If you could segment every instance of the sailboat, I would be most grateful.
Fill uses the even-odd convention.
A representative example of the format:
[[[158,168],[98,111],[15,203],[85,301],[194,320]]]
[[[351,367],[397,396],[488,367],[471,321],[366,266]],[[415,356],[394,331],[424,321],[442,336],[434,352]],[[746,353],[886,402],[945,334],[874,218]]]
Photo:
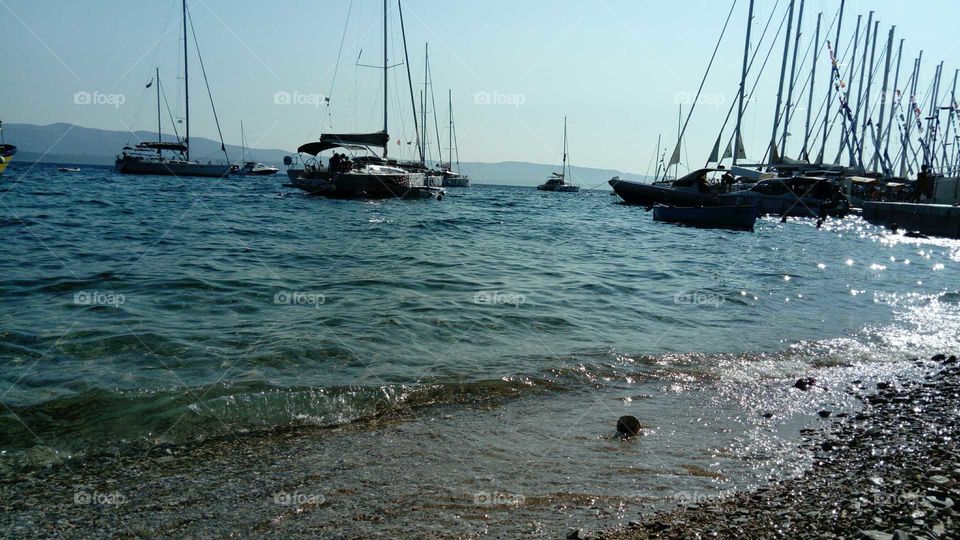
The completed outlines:
[[[453,117],[452,98],[452,91],[448,91],[449,105],[449,134],[448,163],[443,167],[444,173],[442,184],[443,187],[470,187],[470,181],[468,176],[462,174],[459,162],[459,153],[456,141],[455,128]],[[457,171],[453,172],[454,152],[456,148],[456,153]]]
[[[266,165],[260,162],[251,160],[247,160],[247,150],[243,122],[241,122],[241,158],[243,165],[236,164],[231,167],[231,172],[236,175],[247,176],[271,176],[279,172],[278,168]]]
[[[395,160],[388,160],[389,91],[388,24],[388,2],[383,0],[383,128],[380,132],[353,134],[323,134],[318,141],[309,142],[299,147],[298,153],[313,156],[305,162],[304,171],[289,184],[309,193],[335,198],[360,199],[407,198],[443,198],[443,188],[428,185],[424,172],[405,169]],[[336,153],[329,159],[326,168],[317,157],[322,152],[335,149],[343,149],[355,154],[352,159]],[[382,149],[382,157],[375,154],[374,149]],[[365,151],[365,155],[356,155],[357,151]]]
[[[579,192],[581,187],[567,182],[569,171],[567,137],[567,119],[565,116],[564,121],[564,132],[563,155],[562,172],[558,173],[554,172],[548,180],[543,184],[536,188],[542,191],[567,192]]]
[[[161,131],[161,91],[158,68],[156,81],[157,87],[157,142],[139,142],[135,147],[125,146],[121,155],[116,158],[115,169],[118,173],[125,174],[223,178],[231,172],[230,164],[201,163],[190,159],[190,113],[189,109],[188,28],[187,0],[182,0],[184,73],[185,109],[185,137],[175,142],[163,142]],[[221,150],[226,151],[221,137]]]
[[[8,165],[12,161],[12,157],[16,154],[17,150],[16,146],[8,144],[6,144],[3,138],[3,133],[2,122],[0,122],[0,175],[1,177]]]

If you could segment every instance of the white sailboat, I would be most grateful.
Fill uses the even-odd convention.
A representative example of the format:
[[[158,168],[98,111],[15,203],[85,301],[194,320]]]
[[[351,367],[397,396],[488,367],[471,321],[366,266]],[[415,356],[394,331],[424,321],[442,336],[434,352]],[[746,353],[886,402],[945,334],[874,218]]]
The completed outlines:
[[[580,192],[580,187],[571,183],[567,182],[569,175],[568,151],[567,134],[567,119],[565,116],[564,123],[564,134],[563,153],[562,172],[558,173],[554,172],[548,180],[543,184],[536,188],[542,191],[565,192]]]
[[[172,143],[162,141],[160,95],[161,90],[158,69],[156,78],[157,90],[157,101],[158,137],[156,142],[142,142],[133,147],[125,146],[122,153],[115,161],[115,170],[119,173],[124,174],[222,178],[230,174],[231,168],[229,164],[201,163],[190,158],[190,137],[188,28],[187,0],[182,0],[183,28],[184,38],[183,42],[185,107],[185,138]],[[221,137],[221,150],[226,151]]]
[[[460,168],[459,159],[459,153],[456,141],[455,127],[453,118],[452,97],[452,91],[448,91],[449,111],[449,132],[448,163],[443,167],[444,173],[442,184],[443,187],[470,187],[470,182],[469,177],[463,174]],[[455,149],[456,150],[456,157],[457,169],[454,173],[453,166]]]
[[[241,121],[241,157],[242,165],[236,164],[232,166],[232,174],[243,176],[272,176],[279,172],[278,168],[266,165],[260,162],[247,159],[247,151],[245,135],[243,124]]]

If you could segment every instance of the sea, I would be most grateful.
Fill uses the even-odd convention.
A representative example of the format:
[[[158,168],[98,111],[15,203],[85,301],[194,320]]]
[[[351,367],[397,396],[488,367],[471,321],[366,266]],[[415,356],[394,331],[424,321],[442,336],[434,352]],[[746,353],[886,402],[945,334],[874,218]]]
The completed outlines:
[[[91,456],[130,460],[159,448],[200,448],[205,455],[284,444],[289,455],[274,473],[280,481],[313,469],[315,480],[287,487],[286,496],[323,500],[276,526],[341,535],[557,536],[571,527],[602,528],[624,524],[649,511],[710,500],[809,469],[815,456],[804,435],[830,424],[816,413],[853,413],[861,406],[856,394],[879,381],[924,376],[917,359],[960,350],[960,241],[897,235],[853,215],[817,226],[814,220],[761,218],[753,232],[694,228],[658,223],[643,208],[624,205],[602,185],[576,194],[494,185],[452,188],[442,201],[343,201],[314,197],[283,186],[287,177],[210,179],[122,176],[106,168],[82,166],[79,173],[61,173],[52,165],[15,163],[0,180],[0,404],[0,476],[9,482],[38,470],[67,476]],[[261,500],[205,508],[228,529],[276,513],[276,497]],[[215,470],[184,450],[187,474],[216,485]],[[617,418],[635,415],[644,427],[640,437],[616,438]],[[817,379],[809,392],[793,387],[801,376]],[[366,511],[381,519],[355,519]]]

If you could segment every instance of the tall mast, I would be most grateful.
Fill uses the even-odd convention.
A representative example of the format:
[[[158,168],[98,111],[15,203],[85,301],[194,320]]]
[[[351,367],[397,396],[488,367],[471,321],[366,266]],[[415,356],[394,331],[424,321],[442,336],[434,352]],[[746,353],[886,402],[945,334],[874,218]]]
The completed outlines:
[[[936,130],[937,116],[939,112],[938,107],[939,92],[944,62],[942,61],[937,67],[928,118],[928,127],[926,135],[926,143],[924,147],[924,162],[932,168],[936,157],[933,147],[936,141]]]
[[[891,107],[888,122],[884,147],[884,157],[889,160],[889,150],[890,138],[896,116],[896,110],[895,103],[899,105],[902,101],[903,92],[900,93],[900,99],[895,99],[896,95],[899,90],[899,79],[902,59],[903,45],[905,40],[901,38],[897,56],[897,63],[893,88],[891,94],[895,97],[891,101]],[[892,169],[892,162],[890,164]]]
[[[188,46],[187,19],[187,0],[182,0],[183,22],[184,54],[184,76],[185,98],[185,137],[184,141],[186,148],[186,161],[190,160],[190,125],[189,102]]]
[[[449,145],[448,152],[448,167],[451,172],[453,169],[453,127],[452,94],[452,90],[448,88],[448,108],[449,128],[448,141]]]
[[[246,163],[245,144],[245,134],[243,125],[243,121],[241,119],[241,147],[242,153],[241,158],[241,162]]]
[[[867,85],[864,92],[863,118],[861,128],[861,136],[859,140],[859,145],[857,149],[857,160],[858,166],[862,169],[864,168],[863,157],[864,147],[866,143],[866,127],[870,120],[870,110],[871,104],[870,100],[873,78],[877,38],[879,27],[879,20],[874,22],[871,44],[871,50],[867,76]]]
[[[954,113],[954,102],[957,82],[958,70],[955,70],[949,101],[947,126],[944,132],[942,143],[943,152],[942,153],[941,170],[944,175],[950,174],[949,165],[950,167],[950,158],[948,155],[947,149],[949,136],[952,130]]]
[[[410,92],[410,97],[414,120],[415,134],[422,164],[425,162],[425,157],[424,150],[421,144],[418,121],[416,111],[416,104],[412,80],[411,69],[405,33],[405,28],[402,11],[402,1],[398,0],[398,7],[404,50],[404,57],[408,79],[408,84]]]
[[[423,137],[424,159],[423,164],[425,165],[427,156],[428,138],[429,131],[427,127],[427,102],[429,78],[429,43],[425,43],[424,85],[423,83],[424,88],[421,95],[421,110],[423,130]]]
[[[745,89],[746,78],[749,61],[749,52],[752,24],[754,9],[754,0],[750,0],[746,35],[741,79],[740,84],[738,112],[735,133],[735,147],[739,145],[742,140],[741,134],[742,124],[742,119],[744,111]],[[733,157],[733,166],[736,166],[739,152],[735,149]],[[659,159],[659,153],[660,139],[658,134],[658,147],[657,156]],[[659,176],[659,161],[658,163],[657,176]]]
[[[841,111],[842,121],[842,134],[838,153],[835,161],[838,165],[848,142],[850,128],[848,124],[848,113],[852,113],[852,108],[850,105],[850,96],[856,71],[856,59],[860,36],[860,30],[862,19],[862,15],[858,15],[854,36],[854,40],[851,51],[851,60],[850,64],[851,68],[848,82],[843,98],[848,111]]]
[[[895,29],[896,27],[892,26],[889,31],[885,64],[885,69],[881,92],[881,102],[877,128],[876,154],[874,159],[871,164],[875,163],[878,157],[880,160],[881,168],[886,169],[885,165],[880,154],[880,143],[883,132],[885,112],[885,108],[888,100],[888,89],[889,75],[891,67],[892,52]]]
[[[818,13],[813,48],[811,67],[811,77],[808,98],[804,138],[801,154],[801,158],[810,162],[808,143],[811,131],[811,118],[817,61],[818,57],[821,25],[822,12]]]
[[[866,64],[870,45],[874,11],[870,11],[868,17],[866,28],[866,32],[859,76],[858,89],[856,96],[857,102],[854,115],[854,119],[850,129],[850,133],[852,138],[849,142],[849,165],[854,167],[857,163],[856,158],[856,148],[858,140],[857,134],[858,130],[857,126],[859,122],[860,112],[863,105],[864,83],[865,74],[872,68]]]
[[[834,74],[839,70],[832,58],[831,63],[831,76],[828,81],[828,90],[826,104],[826,111],[824,115],[823,126],[823,135],[821,149],[818,156],[817,162],[823,162],[825,158],[825,151],[828,135],[828,127],[830,116],[829,111],[832,98],[832,94],[835,76]],[[839,45],[845,5],[845,0],[841,0],[836,34],[836,38],[834,42],[837,49],[835,54],[839,55]]]
[[[388,134],[388,71],[389,67],[388,62],[388,0],[383,0],[383,87],[384,91],[383,112],[384,121],[383,124],[383,132]],[[389,145],[385,143],[384,150],[384,158],[387,158]]]
[[[796,68],[800,39],[802,31],[802,22],[805,4],[805,0],[801,0],[800,7],[798,15],[793,54],[791,66],[786,105],[784,113],[784,125],[783,134],[781,140],[781,145],[780,156],[786,155],[786,144],[788,135],[792,104],[793,90],[795,82]]]
[[[781,110],[783,89],[790,46],[790,37],[792,30],[793,19],[795,0],[790,0],[787,31],[784,42],[784,46],[781,71],[775,111],[775,116],[773,124],[773,130],[770,142],[770,150],[769,162],[772,162],[777,145],[776,143],[779,126]]]
[[[157,110],[158,132],[158,136],[157,141],[158,143],[162,142],[162,131],[161,108],[161,96],[159,76],[159,69],[157,66],[156,71],[156,76],[157,88],[156,92],[157,96]],[[158,157],[162,155],[162,150],[158,147],[157,151]]]
[[[562,173],[565,182],[567,178],[567,159],[568,155],[567,136],[567,116],[564,119],[564,134],[563,157],[563,166]]]
[[[662,161],[660,158],[661,134],[658,134],[657,152],[655,157],[657,160],[657,165],[655,178],[655,182],[659,180],[659,174]],[[751,0],[751,5],[753,1]]]
[[[914,103],[923,54],[923,50],[921,50],[918,56],[915,60],[913,73],[911,79],[911,86],[909,94],[909,111],[906,116],[904,132],[902,136],[902,142],[900,176],[906,177],[908,169],[907,152],[910,145],[910,136],[912,131],[914,112]]]

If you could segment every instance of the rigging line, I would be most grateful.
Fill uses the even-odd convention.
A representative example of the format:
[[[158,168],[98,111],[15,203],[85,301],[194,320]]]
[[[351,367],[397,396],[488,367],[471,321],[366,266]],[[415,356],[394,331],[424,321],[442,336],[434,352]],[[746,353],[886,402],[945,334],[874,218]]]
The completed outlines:
[[[679,135],[677,145],[673,155],[679,158],[680,149],[683,136],[695,109],[705,83],[714,62],[715,58],[727,29],[738,0],[733,0],[731,7],[706,70],[702,79],[696,95],[692,103],[686,119]],[[674,162],[673,157],[670,162]]]
[[[836,58],[838,71],[840,66],[846,58],[847,53],[850,53],[853,48],[854,36],[851,36],[843,55]],[[841,115],[841,110],[838,110],[832,121],[828,122],[825,137],[829,138],[832,133],[832,129],[836,125],[837,117]],[[825,95],[821,110],[826,109],[824,112],[825,118],[829,113],[829,107],[830,103],[827,102],[827,98]],[[835,78],[831,69],[831,85],[835,84]],[[818,134],[822,129],[818,127]],[[843,82],[843,78],[841,76],[841,82]],[[844,82],[844,87],[848,86]]]
[[[835,23],[839,14],[839,10],[838,10],[833,20],[824,33],[825,37],[820,43],[817,48],[818,50],[813,54],[818,54],[824,48]],[[813,76],[813,73],[808,71],[806,77],[800,90],[799,94],[805,93]],[[805,66],[813,42],[811,41],[808,45],[808,49],[804,54],[803,58],[800,64]],[[798,105],[799,107],[799,100],[794,106],[795,112]],[[812,117],[811,122],[814,122],[816,119]]]
[[[764,29],[759,38],[754,49],[747,66],[747,73],[751,70],[760,50],[760,47],[764,40],[777,9],[780,0],[776,1],[765,25]],[[729,121],[733,111],[737,104],[737,100],[733,100],[729,108],[723,124],[718,135],[718,140],[722,139],[722,135]],[[737,98],[746,89],[740,88],[737,94]],[[780,24],[781,30],[785,19],[785,15]],[[708,160],[705,165],[705,169],[709,165],[710,161]],[[736,134],[734,133],[730,140],[732,141]],[[747,106],[745,106],[744,111],[746,110]],[[780,34],[778,30],[777,36]]]
[[[221,127],[218,118],[204,64],[199,48],[199,43],[197,39],[192,19],[192,14],[188,9],[187,13],[190,24],[191,33],[194,39],[195,50],[196,49],[209,99],[217,128],[221,144],[221,149],[228,163],[229,163],[229,157],[227,153],[223,139]]]
[[[174,120],[172,111],[169,106],[164,88],[161,84],[159,88],[165,104],[172,127],[178,143],[183,143],[180,137]],[[158,84],[159,86],[159,79]]]
[[[330,107],[332,100],[332,95],[334,90],[339,68],[341,64],[343,50],[348,29],[354,2],[351,0],[344,26],[341,38],[336,62],[332,80],[330,85],[330,89],[326,97],[325,114],[320,116],[308,132],[307,139],[310,140],[318,125],[327,120],[333,119]],[[330,125],[332,126],[332,120]]]

